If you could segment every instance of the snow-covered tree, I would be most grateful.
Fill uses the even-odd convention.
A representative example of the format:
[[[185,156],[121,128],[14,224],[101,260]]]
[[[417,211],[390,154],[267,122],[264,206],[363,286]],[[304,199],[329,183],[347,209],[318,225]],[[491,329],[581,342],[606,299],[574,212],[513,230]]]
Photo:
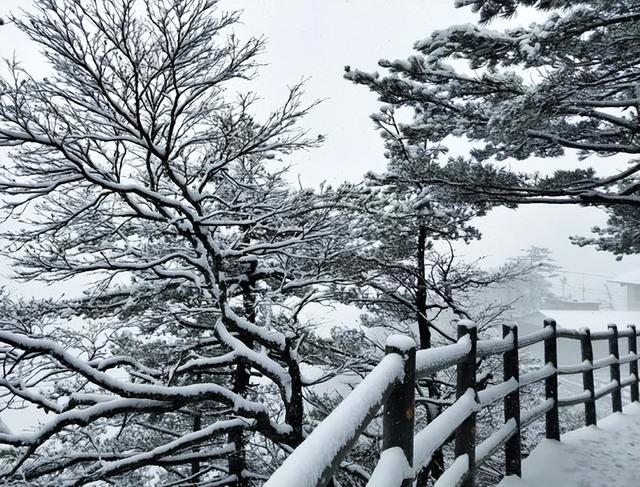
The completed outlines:
[[[0,444],[8,445],[1,475],[4,482],[81,485],[97,481],[134,482],[139,473],[174,484],[259,485],[281,458],[304,438],[303,390],[314,383],[303,376],[304,353],[299,350],[309,332],[299,314],[307,305],[327,299],[328,286],[338,283],[333,269],[348,251],[346,220],[334,209],[338,195],[326,188],[318,192],[291,188],[285,183],[283,157],[316,144],[296,123],[310,109],[301,102],[301,86],[293,86],[282,106],[260,118],[254,112],[255,93],[232,93],[254,76],[263,41],[254,38],[243,43],[231,33],[239,13],[221,11],[217,0],[36,0],[33,13],[11,20],[41,48],[54,73],[40,80],[12,62],[0,83],[0,146],[12,148],[10,161],[3,164],[0,179],[4,208],[14,224],[3,236],[19,278],[58,282],[68,279],[87,285],[86,297],[52,305],[48,316],[82,316],[86,324],[48,322],[27,328],[3,316],[0,339],[5,370],[2,386],[12,399],[41,407],[48,415],[33,433],[1,432]]]
[[[480,15],[481,25],[500,17],[509,19],[524,7],[538,10],[541,20],[526,27],[519,26],[497,30],[474,24],[456,25],[437,31],[414,44],[415,54],[406,59],[380,61],[384,75],[347,68],[347,78],[374,91],[386,105],[411,109],[413,120],[398,127],[404,138],[412,144],[429,143],[439,146],[447,136],[465,138],[473,145],[470,154],[476,173],[491,176],[504,174],[490,162],[508,159],[557,158],[569,151],[577,152],[579,158],[616,156],[609,175],[600,178],[587,166],[574,170],[562,170],[548,177],[514,175],[512,183],[489,177],[474,181],[469,172],[445,179],[450,186],[462,187],[487,200],[515,203],[541,203],[625,206],[637,209],[640,205],[640,185],[637,178],[640,167],[637,156],[640,152],[637,134],[640,127],[638,80],[640,76],[640,3],[636,0],[607,1],[603,0],[458,0],[455,6],[470,7]],[[621,226],[619,217],[627,211],[617,210],[614,223],[604,234],[606,240],[595,240],[600,247],[625,252],[636,252],[637,233],[627,231],[635,222]]]
[[[346,210],[354,223],[354,239],[358,244],[348,268],[350,282],[343,287],[345,301],[363,308],[362,322],[375,339],[393,332],[413,335],[422,350],[455,340],[455,332],[449,321],[459,318],[475,320],[482,330],[495,323],[504,308],[480,305],[472,299],[480,289],[509,279],[513,275],[506,268],[498,272],[487,272],[476,262],[464,262],[455,255],[453,243],[468,242],[481,236],[471,221],[487,212],[491,205],[468,198],[462,199],[447,187],[424,183],[427,178],[445,172],[438,163],[439,151],[424,144],[411,144],[402,136],[393,106],[384,106],[372,119],[385,141],[388,164],[384,173],[367,173],[363,185],[350,188],[345,203],[352,202]],[[422,401],[418,416],[418,422],[429,421],[439,414],[439,404],[454,391],[443,386],[443,376],[423,381],[417,391]],[[433,463],[419,475],[418,486],[425,486],[429,475],[439,477],[443,466],[443,452],[435,453]],[[453,171],[454,162],[445,170]]]
[[[522,251],[521,255],[514,257],[510,259],[514,266],[522,270],[521,276],[514,284],[517,301],[514,306],[523,314],[529,312],[539,310],[544,300],[554,296],[551,290],[552,286],[550,279],[557,276],[556,272],[560,269],[551,256],[549,249],[533,246]]]
[[[417,340],[422,348],[431,348],[433,331],[439,332],[434,320],[445,310],[469,320],[465,299],[472,290],[489,284],[496,277],[484,273],[474,265],[455,261],[451,244],[455,241],[467,242],[481,237],[471,220],[486,213],[490,206],[484,203],[475,203],[459,199],[455,192],[441,186],[425,184],[425,180],[441,171],[437,158],[439,152],[423,144],[409,145],[402,138],[393,108],[386,106],[372,118],[385,141],[388,164],[386,171],[380,174],[368,173],[359,191],[350,191],[352,197],[358,198],[351,210],[356,229],[355,237],[360,248],[352,262],[352,278],[357,280],[356,285],[349,287],[348,300],[366,308],[389,325],[394,324],[403,332],[417,330]]]

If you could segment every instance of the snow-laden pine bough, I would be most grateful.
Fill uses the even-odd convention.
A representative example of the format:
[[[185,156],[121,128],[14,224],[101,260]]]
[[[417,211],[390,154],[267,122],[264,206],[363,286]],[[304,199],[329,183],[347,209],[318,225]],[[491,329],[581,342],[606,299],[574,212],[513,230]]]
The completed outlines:
[[[434,485],[442,487],[473,486],[476,469],[503,447],[505,451],[505,475],[521,475],[521,431],[538,419],[545,416],[546,438],[560,440],[559,408],[585,404],[585,425],[596,425],[595,400],[610,394],[614,413],[622,410],[622,389],[630,385],[632,402],[640,401],[637,348],[638,333],[633,325],[618,333],[616,325],[610,325],[607,332],[590,333],[588,329],[573,330],[557,328],[555,321],[546,319],[542,330],[519,338],[517,326],[503,326],[503,339],[478,340],[477,331],[471,322],[460,322],[458,329],[459,339],[455,344],[434,349],[416,351],[416,343],[410,344],[402,337],[393,337],[387,344],[387,355],[338,407],[291,454],[266,483],[264,487],[326,487],[352,446],[380,408],[384,407],[384,435],[382,451],[377,466],[369,478],[367,487],[410,487],[420,470],[427,466],[434,452],[451,438],[455,437],[455,459]],[[457,400],[414,436],[413,417],[415,380],[453,366],[457,368]],[[504,366],[504,381],[480,390],[476,386],[476,360],[493,355],[502,355]],[[476,415],[483,408],[498,401],[504,401],[505,420],[503,425],[481,441],[476,437]],[[519,350],[539,343],[544,343],[545,364],[538,369],[519,376]],[[558,367],[557,342],[559,338],[579,340],[583,359],[580,364]],[[558,398],[558,374],[582,374],[585,391],[576,396]],[[532,408],[522,409],[520,403],[520,390],[539,381],[545,381],[545,398]],[[594,387],[593,371],[603,367],[610,367],[611,382],[597,391]],[[610,356],[603,360],[593,360],[592,340],[608,340]],[[628,354],[619,356],[618,341],[624,337],[628,338]],[[629,376],[621,380],[621,364],[628,364]]]
[[[525,204],[597,205],[607,208],[609,219],[606,227],[593,227],[594,236],[572,238],[578,245],[591,245],[620,255],[640,253],[640,240],[636,231],[640,204],[640,144],[638,140],[640,100],[637,82],[640,75],[640,0],[537,1],[533,0],[458,0],[455,5],[479,14],[480,23],[465,23],[438,29],[414,43],[414,51],[402,59],[381,59],[377,70],[348,68],[344,77],[373,91],[384,105],[372,117],[391,151],[401,152],[411,164],[418,165],[430,153],[444,154],[430,175],[407,183],[438,184],[471,200],[508,205]],[[535,21],[525,26],[510,18],[523,8],[535,12]],[[457,138],[464,140],[465,154],[448,158],[447,151]],[[552,175],[541,175],[535,166],[542,163],[555,169]],[[609,158],[605,165],[589,163],[598,157]],[[506,19],[499,26],[487,24],[499,18]],[[403,116],[394,117],[395,109]]]

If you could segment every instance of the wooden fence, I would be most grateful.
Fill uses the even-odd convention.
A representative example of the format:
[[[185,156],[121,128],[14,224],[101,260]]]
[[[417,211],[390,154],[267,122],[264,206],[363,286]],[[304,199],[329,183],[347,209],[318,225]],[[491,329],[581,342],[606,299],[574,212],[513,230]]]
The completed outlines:
[[[452,345],[417,352],[415,342],[409,338],[394,336],[388,340],[384,358],[324,421],[320,423],[269,479],[264,487],[325,487],[340,468],[352,468],[344,460],[360,434],[383,406],[383,435],[382,454],[368,482],[367,487],[410,487],[416,472],[428,464],[432,456],[451,436],[455,434],[455,459],[436,483],[437,487],[473,487],[478,467],[504,447],[506,475],[521,475],[521,431],[536,420],[545,416],[546,438],[560,440],[559,408],[584,404],[584,425],[596,425],[596,400],[610,394],[613,412],[622,411],[622,389],[629,386],[631,401],[639,401],[637,334],[635,326],[619,331],[615,325],[609,325],[607,332],[594,332],[557,328],[554,320],[545,320],[543,329],[519,338],[517,327],[503,326],[503,340],[478,340],[476,327],[468,321],[458,324],[458,342]],[[457,400],[418,433],[414,434],[415,382],[452,366],[457,367]],[[476,416],[484,407],[503,400],[505,423],[482,442],[476,441]],[[504,373],[502,382],[477,391],[476,365],[479,358],[502,355]],[[519,350],[544,341],[544,365],[538,369],[520,375]],[[558,367],[557,338],[579,340],[582,362]],[[520,403],[520,389],[541,381],[545,381],[545,397],[531,409],[523,410]],[[583,392],[570,397],[558,397],[558,375],[582,374]],[[594,370],[609,366],[610,383],[599,389],[594,387]],[[609,356],[594,361],[592,341],[608,340]],[[620,356],[618,344],[621,338],[628,338],[627,354]],[[622,364],[628,364],[629,377],[621,378]]]

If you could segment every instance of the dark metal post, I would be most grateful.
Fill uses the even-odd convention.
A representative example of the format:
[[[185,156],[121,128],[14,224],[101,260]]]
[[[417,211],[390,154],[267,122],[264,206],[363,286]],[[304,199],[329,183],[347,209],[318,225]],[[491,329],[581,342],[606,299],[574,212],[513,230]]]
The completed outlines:
[[[415,403],[415,370],[416,344],[409,337],[401,337],[406,341],[412,341],[412,346],[400,347],[387,343],[385,350],[385,354],[396,353],[402,356],[404,361],[404,380],[391,393],[384,406],[383,421],[383,450],[395,447],[400,447],[404,453],[409,464],[413,466],[413,450]],[[408,478],[402,483],[402,487],[411,487],[413,480]]]
[[[583,385],[583,389],[590,392],[591,396],[591,399],[585,402],[585,422],[586,426],[595,425],[597,424],[595,395],[594,376],[593,369],[590,368],[582,373]],[[586,329],[581,337],[581,354],[582,362],[588,362],[592,367],[593,363],[593,354],[590,330]]]
[[[520,395],[518,389],[504,397],[504,408],[505,422],[515,418],[517,430],[514,434],[505,444],[505,471],[506,475],[514,475],[521,476],[521,445],[520,422]],[[503,375],[504,381],[508,381],[514,378],[519,381],[518,327],[514,326],[503,325],[503,338],[511,332],[513,339],[513,348],[509,351],[503,354]]]
[[[639,385],[638,364],[638,360],[634,360],[629,363],[629,374],[635,376],[635,382],[631,384],[630,390],[631,398],[631,402],[636,402],[640,400],[639,395]],[[637,354],[637,336],[636,329],[635,325],[628,325],[628,327],[632,332],[632,336],[628,336],[628,347],[629,353]]]
[[[462,322],[457,326],[458,339],[468,335],[471,342],[471,348],[468,355],[462,363],[457,366],[457,386],[456,395],[458,399],[470,389],[473,390],[475,395],[476,381],[476,358],[477,328],[470,322]],[[475,483],[475,472],[474,467],[475,463],[476,429],[476,414],[474,413],[465,420],[456,431],[455,438],[455,458],[467,454],[469,463],[469,473],[460,487],[474,487]]]
[[[551,364],[557,371],[553,374],[545,379],[545,393],[546,399],[553,399],[553,407],[545,414],[546,424],[546,438],[551,439],[560,440],[560,434],[558,408],[558,377],[557,370],[558,366],[557,357],[557,347],[556,324],[555,320],[548,319],[544,321],[544,327],[549,328],[553,331],[552,335],[544,341],[544,352],[545,364]]]
[[[611,399],[613,412],[622,412],[622,402],[620,382],[620,365],[618,362],[619,356],[618,337],[617,326],[609,323],[608,328],[611,334],[609,338],[609,354],[614,356],[616,358],[616,362],[610,365],[610,379],[617,382],[618,386],[612,393]]]

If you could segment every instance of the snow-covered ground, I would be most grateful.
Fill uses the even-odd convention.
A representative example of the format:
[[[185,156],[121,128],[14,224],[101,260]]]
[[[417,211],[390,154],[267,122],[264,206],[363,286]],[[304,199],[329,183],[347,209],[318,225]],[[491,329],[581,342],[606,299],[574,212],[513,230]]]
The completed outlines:
[[[497,487],[606,487],[612,486],[621,487],[635,487],[640,485],[640,462],[637,457],[640,452],[640,404],[636,403],[624,407],[624,414],[616,413],[600,421],[598,427],[587,427],[562,435],[562,441],[544,440],[523,463],[523,478],[507,477]]]

